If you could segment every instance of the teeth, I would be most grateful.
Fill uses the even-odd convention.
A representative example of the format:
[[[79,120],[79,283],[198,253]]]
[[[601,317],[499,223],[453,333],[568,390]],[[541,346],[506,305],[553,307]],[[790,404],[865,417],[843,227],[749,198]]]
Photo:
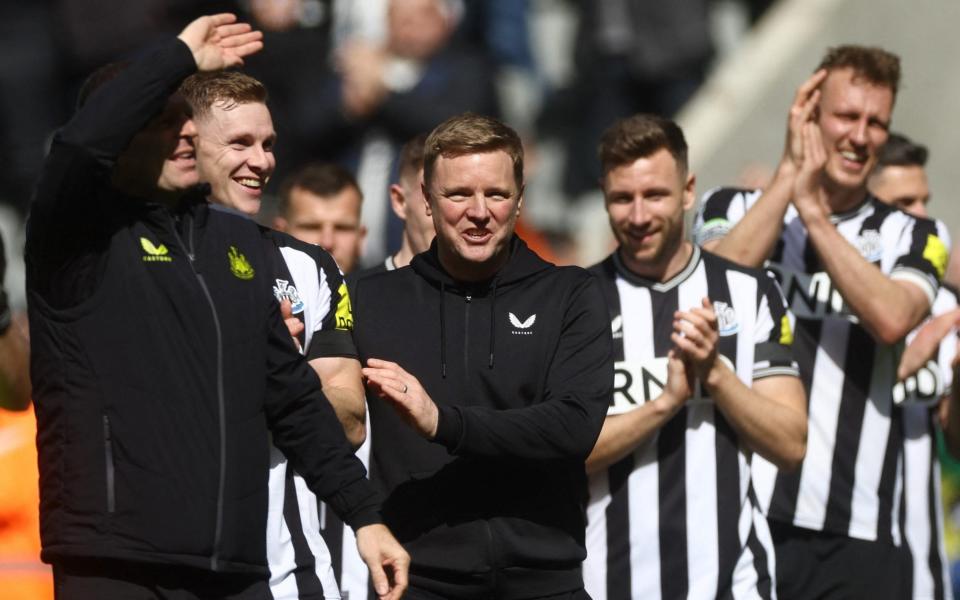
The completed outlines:
[[[841,152],[841,156],[846,159],[857,162],[861,161],[860,155],[854,152],[846,151]]]
[[[235,180],[245,187],[260,188],[261,184],[260,180],[252,178],[239,178]]]

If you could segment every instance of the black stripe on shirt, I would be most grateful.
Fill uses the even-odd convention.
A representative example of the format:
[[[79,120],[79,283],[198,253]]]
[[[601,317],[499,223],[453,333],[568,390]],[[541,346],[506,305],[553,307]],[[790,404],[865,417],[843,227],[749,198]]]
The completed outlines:
[[[716,482],[718,541],[718,574],[734,574],[736,563],[741,550],[738,522],[741,510],[740,501],[740,476],[739,451],[736,434],[719,409],[714,405],[715,450],[716,456]],[[734,306],[727,276],[731,270],[707,263],[704,269],[709,297],[712,303],[723,302],[730,307]],[[730,360],[732,365],[738,365],[737,346],[738,335],[720,336],[718,343],[718,351]],[[722,590],[731,585],[732,581],[720,579],[717,590]],[[758,279],[758,295],[754,305],[759,307],[759,298],[762,290]]]
[[[345,525],[329,506],[323,505],[322,501],[318,500],[318,509],[324,517],[321,523],[322,527],[320,532],[330,554],[332,566],[338,586],[342,586],[342,581],[343,559],[342,553],[343,543],[343,533]]]
[[[806,399],[806,408],[809,413],[815,359],[822,331],[823,321],[818,319],[806,319],[796,318],[793,348],[794,356],[800,368],[800,376]],[[769,510],[770,517],[791,524],[796,512],[802,470],[802,466],[793,472],[778,471],[774,491]]]
[[[849,324],[844,367],[844,374],[832,461],[830,486],[824,525],[825,530],[840,533],[848,532],[852,515],[853,485],[866,405],[871,382],[876,346],[874,341],[864,328]],[[890,537],[890,506],[886,512],[886,540]],[[881,504],[879,519],[884,520],[884,510]],[[883,536],[883,532],[878,525],[878,536]]]
[[[903,414],[901,410],[895,410],[891,409],[890,426],[879,483],[879,510],[877,528],[877,540],[893,545],[892,526],[894,492],[898,475],[898,469],[903,467],[899,463],[903,455],[904,438],[903,433]],[[904,531],[901,526],[900,531]]]
[[[628,478],[636,464],[632,453],[609,468],[608,475],[611,500],[606,509],[607,539],[607,580],[606,584],[608,600],[629,600],[631,596],[631,564]]]
[[[312,595],[323,596],[323,588],[315,569],[315,558],[306,539],[300,515],[298,498],[292,469],[288,467],[286,472],[283,513],[283,517],[289,531],[294,552],[294,558],[296,567],[294,573],[299,595],[305,597]]]
[[[928,476],[927,508],[928,512],[930,539],[928,554],[929,567],[933,579],[935,600],[944,600],[945,596],[944,585],[944,566],[941,561],[940,548],[940,541],[944,531],[940,527],[938,516],[940,509],[940,497],[937,493],[936,479],[939,474],[939,463],[936,458],[937,442],[934,428],[932,424],[933,414],[931,410],[928,431],[931,447],[931,458]]]
[[[738,196],[749,192],[749,190],[734,188],[721,188],[712,193],[704,202],[702,214],[702,218],[704,223],[714,219],[718,219],[728,220],[728,215],[730,207],[734,199]]]
[[[688,408],[683,406],[662,428],[657,439],[658,465],[659,512],[661,588],[664,598],[686,597],[689,586],[687,551],[685,468],[686,464],[685,439]],[[674,286],[664,292],[652,295],[652,304],[654,323],[659,324],[654,331],[654,356],[665,357],[673,346],[671,338],[673,317],[679,306],[678,286]]]
[[[760,542],[756,534],[755,528],[751,527],[747,542],[747,546],[750,550],[753,556],[753,564],[757,577],[757,591],[761,598],[765,600],[772,600],[773,597],[771,581],[772,580],[766,551]]]

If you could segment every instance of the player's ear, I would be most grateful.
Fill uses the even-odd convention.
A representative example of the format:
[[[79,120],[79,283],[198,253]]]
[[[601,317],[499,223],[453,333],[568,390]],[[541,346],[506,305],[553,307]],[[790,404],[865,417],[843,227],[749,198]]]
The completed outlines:
[[[690,210],[694,207],[696,201],[695,190],[696,177],[693,173],[687,174],[687,179],[684,188],[683,206],[685,211]]]
[[[402,220],[406,221],[406,211],[408,206],[407,199],[401,186],[397,184],[391,184],[389,187],[389,195],[391,207],[396,216]]]

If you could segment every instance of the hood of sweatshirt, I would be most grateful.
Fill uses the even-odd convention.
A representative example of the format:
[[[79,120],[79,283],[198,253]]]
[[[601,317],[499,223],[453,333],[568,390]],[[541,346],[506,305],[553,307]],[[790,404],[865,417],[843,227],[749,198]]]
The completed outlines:
[[[488,368],[492,369],[495,363],[495,316],[496,299],[498,291],[520,283],[553,266],[541,258],[528,247],[524,241],[514,234],[509,245],[509,257],[501,269],[490,279],[478,282],[465,282],[454,279],[442,266],[438,256],[437,239],[435,238],[427,251],[417,255],[411,260],[411,266],[415,272],[436,287],[440,295],[441,370],[442,377],[446,378],[446,328],[444,308],[444,297],[448,291],[460,294],[490,295],[490,322]]]
[[[437,286],[442,285],[453,290],[480,290],[499,288],[524,280],[552,266],[541,258],[528,247],[524,241],[514,234],[509,244],[509,258],[502,268],[489,280],[481,282],[468,282],[458,281],[448,274],[439,261],[436,237],[427,251],[417,255],[411,260],[411,267],[420,275]]]

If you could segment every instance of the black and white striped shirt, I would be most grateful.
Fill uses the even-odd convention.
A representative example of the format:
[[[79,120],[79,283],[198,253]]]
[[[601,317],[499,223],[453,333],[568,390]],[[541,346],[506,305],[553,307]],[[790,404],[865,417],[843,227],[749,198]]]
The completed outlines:
[[[901,345],[878,345],[847,306],[822,265],[795,208],[791,204],[786,211],[782,232],[767,266],[776,275],[796,320],[794,351],[808,397],[808,447],[802,467],[796,473],[780,474],[772,464],[759,458],[753,462],[755,489],[770,518],[805,528],[900,545],[901,535],[898,516],[902,485],[902,414],[893,410],[892,394]],[[869,196],[861,205],[847,212],[830,216],[838,232],[870,262],[889,278],[914,282],[933,301],[947,261],[946,231],[941,223],[912,217]],[[761,192],[722,188],[706,193],[694,228],[698,244],[724,236],[757,201]]]
[[[357,551],[355,533],[321,502],[320,506],[321,516],[321,534],[330,550],[333,569],[343,600],[364,600],[374,597],[368,569]],[[347,287],[352,290],[358,280],[369,275],[386,271],[391,271],[396,268],[392,256],[388,256],[382,263],[361,271],[352,273],[347,276]],[[366,439],[355,454],[370,472],[370,449],[372,434],[369,412],[366,419]]]
[[[323,517],[317,498],[308,488],[305,481],[290,468],[281,452],[271,447],[271,465],[269,477],[269,500],[266,539],[271,591],[275,600],[323,599],[339,599],[340,595],[334,573],[331,554],[320,534]],[[350,332],[353,326],[349,296],[342,275],[333,258],[323,248],[302,242],[286,234],[263,229],[265,242],[275,247],[277,259],[272,266],[273,293],[278,302],[285,298],[290,301],[293,314],[305,324],[299,340],[307,359],[357,356]]]
[[[699,389],[674,417],[629,456],[591,478],[586,539],[588,555],[583,567],[586,589],[595,600],[616,600],[634,598],[774,598],[772,543],[765,519],[756,505],[750,485],[750,455],[740,443],[731,425]],[[600,279],[610,308],[615,358],[615,388],[608,415],[623,413],[657,397],[664,386],[674,311],[698,308],[706,295],[714,304],[720,325],[719,352],[745,384],[769,375],[798,375],[789,349],[790,325],[783,299],[773,279],[761,271],[743,268],[695,247],[688,265],[669,281],[658,283],[640,278],[624,267],[615,253],[590,270]]]
[[[912,597],[941,600],[953,598],[944,544],[944,528],[941,497],[940,466],[937,454],[936,432],[939,427],[937,409],[939,400],[945,396],[949,397],[952,383],[952,362],[956,353],[957,339],[954,331],[941,344],[937,358],[906,382],[896,384],[904,390],[894,396],[903,398],[904,461],[903,530],[912,561]],[[954,309],[958,304],[956,292],[944,285],[939,290],[931,314],[939,315]],[[915,332],[907,338],[908,344],[914,336]]]

